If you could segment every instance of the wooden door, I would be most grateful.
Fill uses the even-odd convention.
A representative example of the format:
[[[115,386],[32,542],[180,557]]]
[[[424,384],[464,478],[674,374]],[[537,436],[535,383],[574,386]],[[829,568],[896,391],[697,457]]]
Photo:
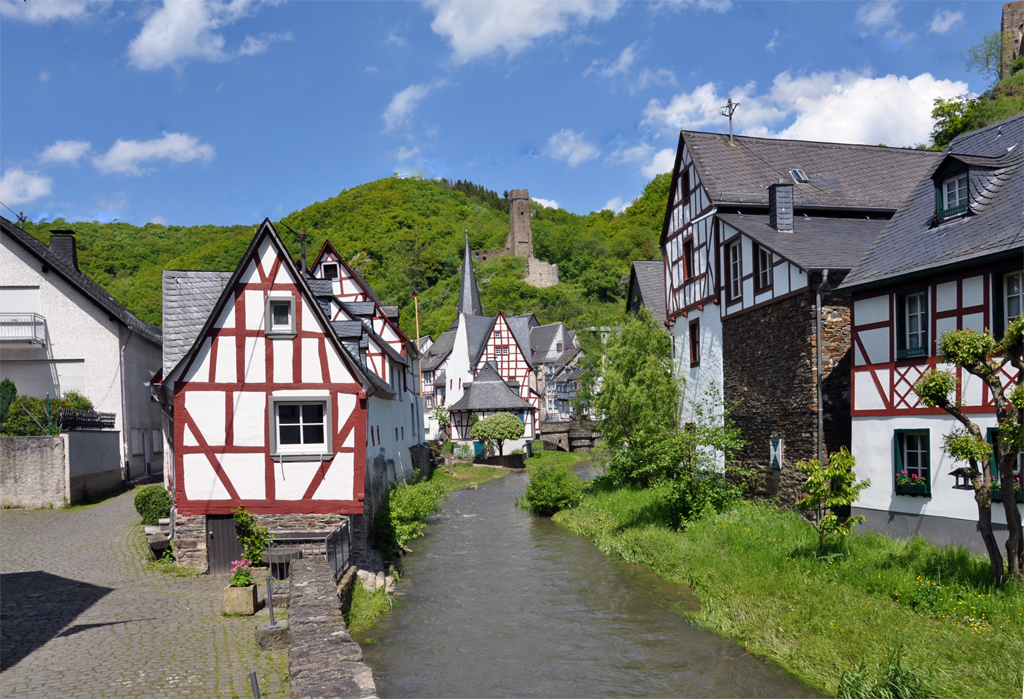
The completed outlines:
[[[230,573],[233,562],[242,558],[242,548],[237,536],[234,518],[230,515],[206,515],[207,549],[209,565],[209,573],[213,575]]]

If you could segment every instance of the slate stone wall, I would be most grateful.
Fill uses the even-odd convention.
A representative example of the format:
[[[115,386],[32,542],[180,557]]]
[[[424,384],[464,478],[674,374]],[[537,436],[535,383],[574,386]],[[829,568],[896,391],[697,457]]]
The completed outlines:
[[[810,281],[812,290],[723,321],[724,393],[727,404],[740,400],[731,416],[748,443],[732,464],[747,470],[752,486],[748,493],[752,497],[775,499],[784,507],[791,507],[800,496],[804,475],[795,467],[798,462],[815,458],[817,451],[817,403],[816,382],[815,289],[820,282],[820,274],[813,274]],[[850,352],[849,295],[826,291],[823,298],[823,343],[824,449],[826,454],[850,443]],[[784,462],[780,470],[769,468],[770,438],[783,438]],[[839,285],[839,275],[831,275],[830,287]]]

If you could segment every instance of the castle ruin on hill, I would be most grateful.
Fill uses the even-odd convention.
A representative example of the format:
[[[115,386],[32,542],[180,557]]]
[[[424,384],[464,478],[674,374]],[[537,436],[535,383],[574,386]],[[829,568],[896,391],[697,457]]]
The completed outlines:
[[[557,264],[550,264],[535,258],[534,252],[528,189],[517,189],[509,192],[509,204],[510,226],[509,234],[504,248],[496,251],[486,251],[474,253],[474,258],[479,261],[484,261],[490,257],[513,256],[524,258],[526,262],[524,280],[527,284],[539,288],[554,286],[559,281]]]

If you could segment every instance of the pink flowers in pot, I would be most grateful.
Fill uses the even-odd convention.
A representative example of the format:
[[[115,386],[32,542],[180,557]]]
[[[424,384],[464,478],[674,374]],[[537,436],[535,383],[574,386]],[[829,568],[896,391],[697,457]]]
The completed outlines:
[[[252,565],[252,561],[244,557],[240,560],[234,561],[231,570],[230,586],[235,587],[247,587],[253,584]]]

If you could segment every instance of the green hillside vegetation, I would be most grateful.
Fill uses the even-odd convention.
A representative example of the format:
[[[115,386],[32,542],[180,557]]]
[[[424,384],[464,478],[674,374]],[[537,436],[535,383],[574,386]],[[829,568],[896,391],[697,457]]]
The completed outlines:
[[[283,217],[281,222],[295,230],[306,228],[308,258],[311,263],[326,239],[365,276],[385,304],[400,305],[402,330],[415,337],[412,288],[419,290],[421,334],[436,336],[454,321],[464,234],[467,230],[473,250],[497,250],[504,246],[509,226],[507,199],[472,183],[391,177],[361,185]],[[518,258],[492,258],[476,266],[485,313],[534,311],[542,323],[561,321],[574,328],[613,323],[624,311],[620,280],[635,259],[656,259],[670,175],[655,176],[638,200],[622,214],[603,211],[581,216],[530,202],[536,257],[559,265],[561,284],[545,289],[535,289],[522,282],[525,261]],[[161,325],[161,270],[234,270],[257,225],[181,227],[150,224],[141,227],[124,223],[70,222],[59,220],[25,224],[25,229],[47,244],[50,229],[74,229],[77,234],[79,267],[142,320]],[[299,259],[300,245],[284,224],[276,228],[295,259]]]

